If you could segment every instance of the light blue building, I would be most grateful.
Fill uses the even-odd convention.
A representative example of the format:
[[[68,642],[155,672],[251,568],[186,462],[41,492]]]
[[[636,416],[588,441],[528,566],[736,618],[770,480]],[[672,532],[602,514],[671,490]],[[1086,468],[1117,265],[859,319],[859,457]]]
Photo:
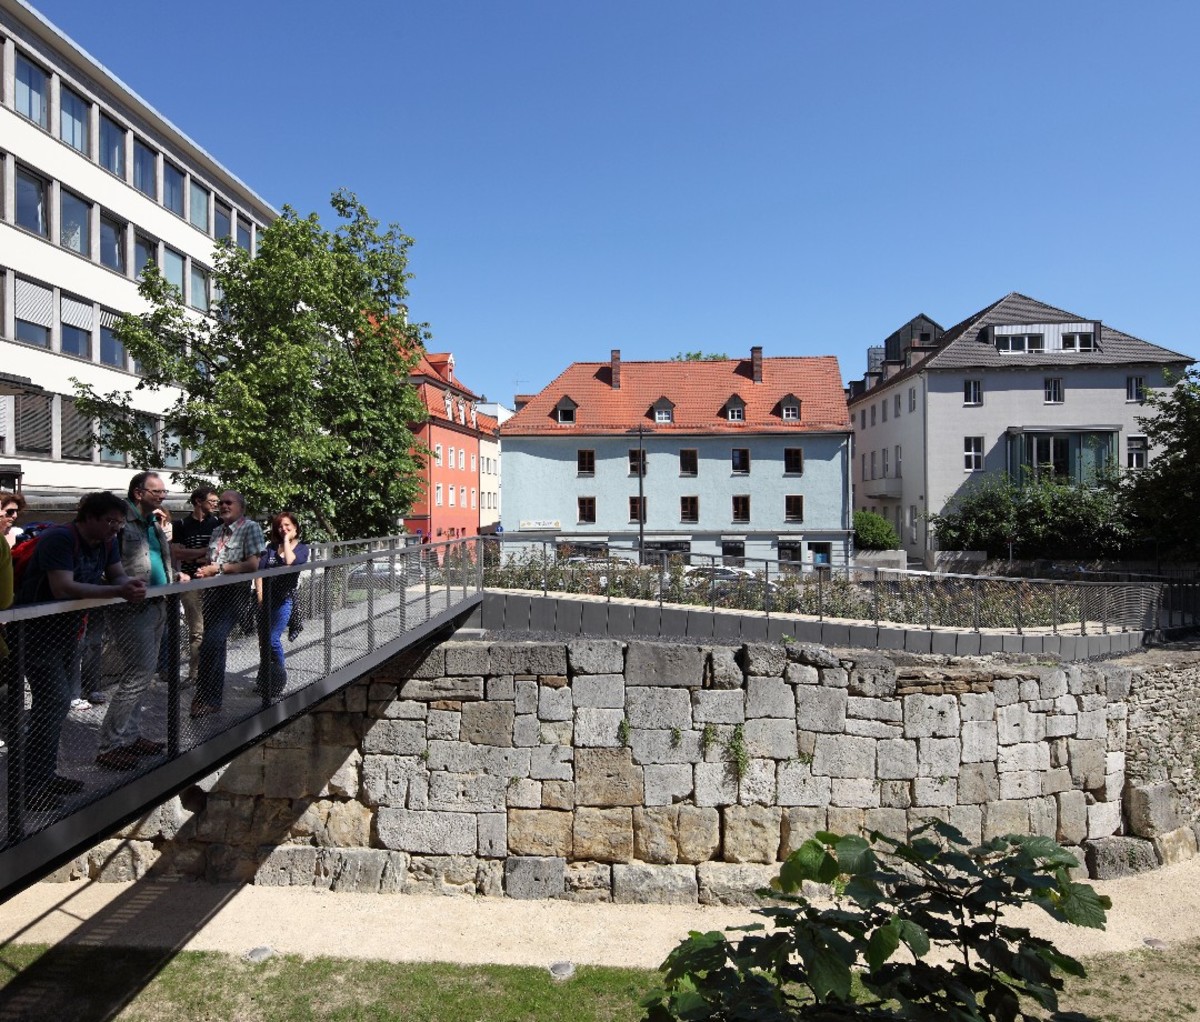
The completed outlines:
[[[553,540],[561,553],[599,553],[622,548],[635,551],[641,538],[648,553],[719,555],[733,561],[758,558],[835,565],[848,561],[852,531],[849,487],[851,428],[837,361],[832,357],[765,358],[756,346],[749,359],[690,362],[622,362],[618,350],[604,363],[574,363],[539,394],[519,399],[517,413],[502,426],[505,490],[502,521],[506,552]]]

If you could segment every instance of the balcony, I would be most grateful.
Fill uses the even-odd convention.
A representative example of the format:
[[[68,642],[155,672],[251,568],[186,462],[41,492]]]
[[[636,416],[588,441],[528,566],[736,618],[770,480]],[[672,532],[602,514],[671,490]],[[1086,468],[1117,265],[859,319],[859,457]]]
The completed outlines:
[[[898,499],[902,496],[903,479],[898,477],[887,477],[867,480],[862,483],[863,492],[867,498]]]

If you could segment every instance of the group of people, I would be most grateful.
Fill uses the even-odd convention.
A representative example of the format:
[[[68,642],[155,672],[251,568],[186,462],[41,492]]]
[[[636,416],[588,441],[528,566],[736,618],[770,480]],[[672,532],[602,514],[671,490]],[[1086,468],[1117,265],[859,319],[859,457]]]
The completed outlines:
[[[150,598],[156,586],[307,563],[309,551],[295,515],[285,511],[271,517],[266,539],[259,524],[246,516],[245,498],[237,491],[202,486],[191,493],[191,514],[173,523],[162,506],[168,491],[160,475],[147,471],[132,476],[125,499],[104,490],[83,497],[73,522],[40,533],[15,582],[11,543],[0,543],[0,610],[18,604],[119,596],[125,604],[97,610],[71,610],[23,622],[23,667],[32,697],[25,743],[25,805],[32,810],[52,809],[83,788],[82,782],[57,772],[58,747],[63,724],[79,691],[81,665],[90,654],[99,657],[106,628],[108,667],[117,678],[100,730],[95,763],[110,770],[127,771],[165,750],[165,744],[141,735],[140,718],[144,694],[164,660],[167,600]],[[254,599],[261,654],[257,683],[263,696],[277,697],[287,683],[282,637],[293,608],[299,573],[255,577],[252,597],[249,586],[208,586],[180,593],[188,642],[187,684],[195,686],[190,716],[198,719],[219,712],[223,701],[228,637],[243,615],[246,599]],[[10,626],[7,647],[0,633],[0,684],[20,685]],[[0,491],[5,539],[25,507],[22,496]]]

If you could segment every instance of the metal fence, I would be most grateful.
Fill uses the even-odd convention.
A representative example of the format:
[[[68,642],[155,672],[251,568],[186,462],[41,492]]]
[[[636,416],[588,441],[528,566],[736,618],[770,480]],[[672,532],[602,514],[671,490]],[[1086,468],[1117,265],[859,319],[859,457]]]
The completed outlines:
[[[603,597],[651,600],[664,604],[736,609],[933,628],[1081,635],[1133,630],[1154,631],[1194,627],[1200,608],[1200,586],[1194,581],[1157,581],[1100,582],[976,576],[860,566],[834,566],[786,561],[647,551],[644,564],[637,564],[637,549],[610,547],[605,555],[561,557],[553,540],[513,553],[492,539],[485,550],[484,586],[488,588],[573,593]]]
[[[481,588],[479,554],[472,539],[409,548],[388,540],[316,548],[311,564],[155,587],[142,604],[94,600],[29,605],[0,613],[8,654],[0,661],[0,792],[0,849],[12,846],[132,781],[445,614]]]

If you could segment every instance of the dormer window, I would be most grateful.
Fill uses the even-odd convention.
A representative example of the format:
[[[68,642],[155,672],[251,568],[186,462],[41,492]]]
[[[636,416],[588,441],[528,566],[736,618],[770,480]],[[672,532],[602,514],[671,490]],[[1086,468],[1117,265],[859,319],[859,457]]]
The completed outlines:
[[[668,424],[673,421],[673,413],[671,408],[668,407],[664,408],[655,408],[655,422],[660,424],[664,423]]]
[[[653,404],[652,409],[654,421],[658,424],[669,424],[673,423],[674,419],[673,415],[674,405],[669,399],[664,396],[661,397]]]
[[[557,404],[555,410],[557,422],[561,424],[575,424],[577,405],[572,399],[564,395]]]
[[[781,399],[780,410],[782,420],[792,422],[799,422],[801,415],[801,407],[800,400],[792,394],[787,394]]]
[[[725,408],[725,414],[728,421],[733,422],[743,422],[745,419],[745,403],[738,395],[733,395],[727,402]]]
[[[1095,350],[1094,333],[1090,332],[1076,332],[1074,333],[1063,333],[1062,338],[1062,351],[1090,352]]]
[[[447,391],[444,395],[444,404],[446,417],[453,420],[453,402],[450,395]]]
[[[1045,338],[1043,334],[1028,333],[1030,334],[997,334],[995,338],[995,345],[998,352],[1007,353],[1040,353],[1045,351]]]

